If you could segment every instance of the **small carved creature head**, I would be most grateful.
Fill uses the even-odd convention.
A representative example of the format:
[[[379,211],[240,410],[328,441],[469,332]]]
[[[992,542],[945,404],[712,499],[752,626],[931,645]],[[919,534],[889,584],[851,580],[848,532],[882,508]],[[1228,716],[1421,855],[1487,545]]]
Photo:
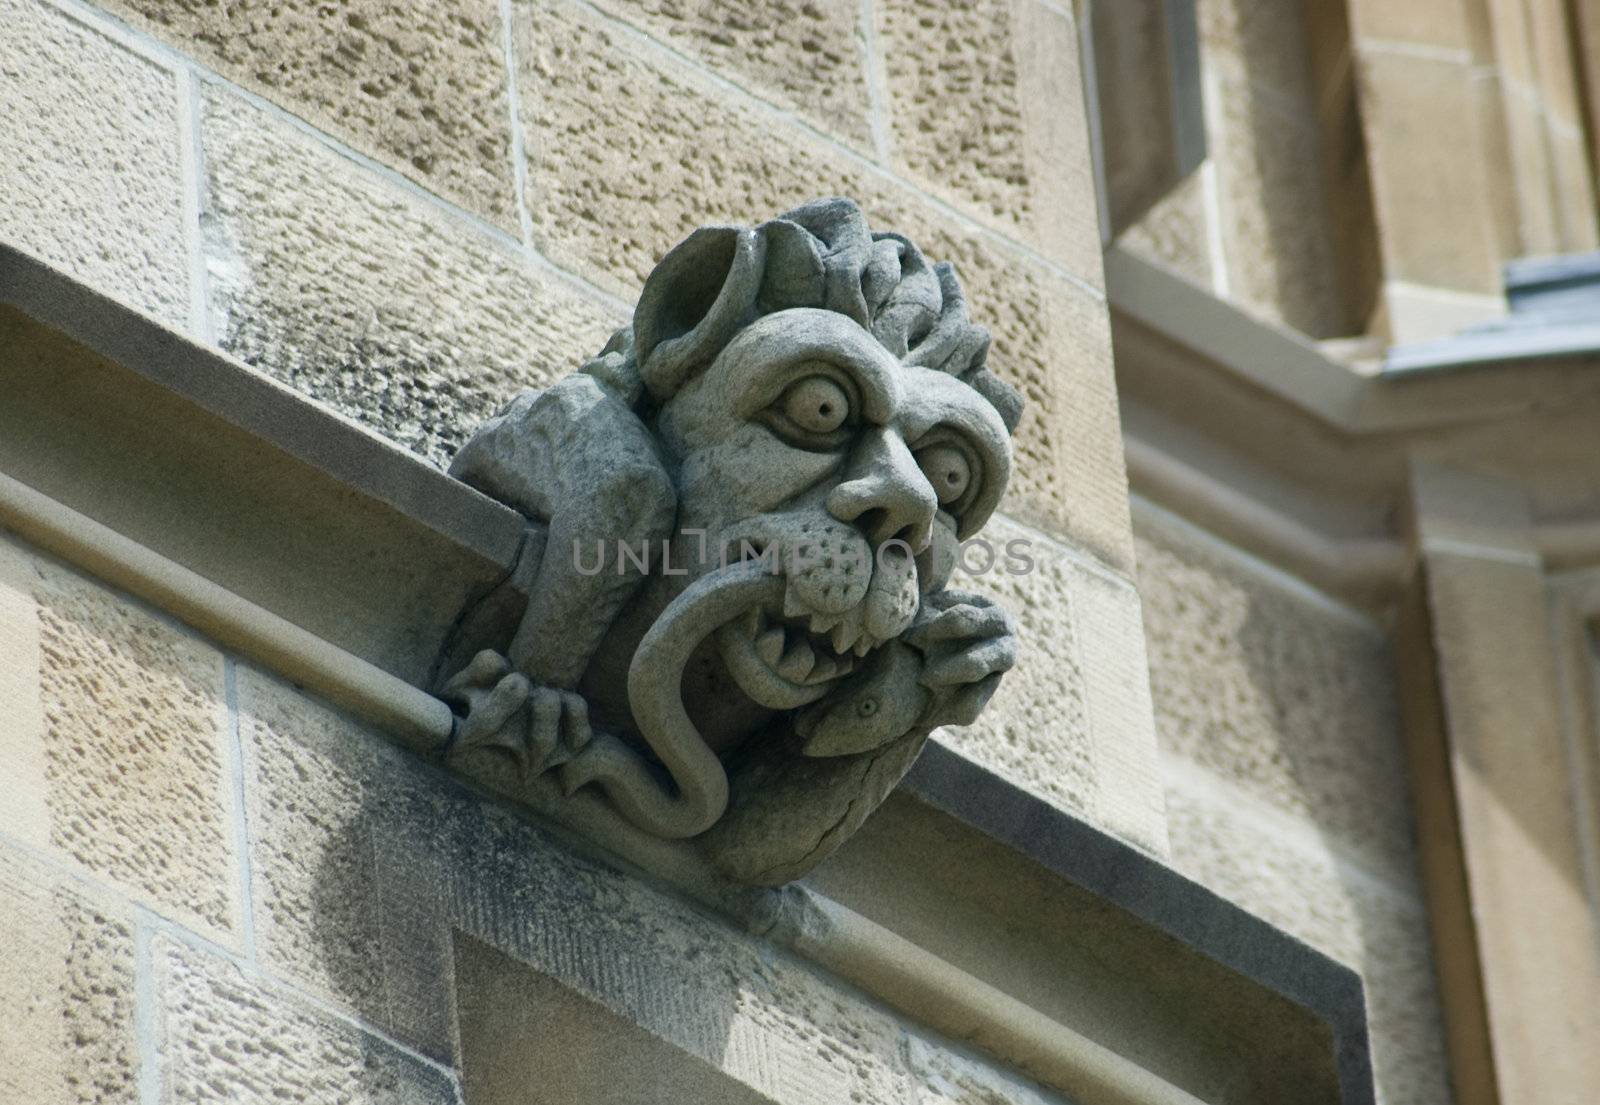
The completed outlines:
[[[756,228],[715,227],[698,230],[662,259],[645,286],[633,321],[586,370],[626,397],[654,430],[679,496],[672,562],[687,574],[653,578],[656,611],[698,579],[730,562],[763,554],[784,578],[782,592],[707,630],[726,676],[751,702],[766,710],[788,710],[822,699],[875,650],[907,630],[927,595],[945,587],[960,541],[979,530],[999,502],[1011,471],[1010,433],[1022,409],[1019,395],[985,367],[990,334],[971,320],[953,267],[928,263],[914,244],[897,234],[871,232],[857,204],[838,198],[814,202]],[[741,734],[707,732],[708,743],[726,748]]]

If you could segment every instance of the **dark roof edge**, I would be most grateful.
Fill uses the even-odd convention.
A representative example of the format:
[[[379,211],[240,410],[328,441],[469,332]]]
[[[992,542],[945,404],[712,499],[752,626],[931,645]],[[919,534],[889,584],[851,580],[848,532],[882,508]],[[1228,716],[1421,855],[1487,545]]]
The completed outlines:
[[[1362,979],[1355,971],[1232,903],[1137,848],[1019,788],[938,741],[931,739],[901,787],[921,801],[1021,854],[1069,882],[1082,887],[1205,955],[1305,1008],[1329,1025],[1333,1035],[1343,1105],[1370,1105],[1375,1095]]]

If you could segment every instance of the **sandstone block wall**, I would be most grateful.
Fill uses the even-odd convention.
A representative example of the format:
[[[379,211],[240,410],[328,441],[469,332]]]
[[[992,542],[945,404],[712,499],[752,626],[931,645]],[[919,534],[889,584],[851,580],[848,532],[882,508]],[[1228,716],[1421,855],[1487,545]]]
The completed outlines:
[[[274,677],[253,669],[137,603],[7,538],[0,539],[0,641],[6,642],[0,758],[7,771],[0,828],[0,916],[9,940],[0,975],[8,1022],[0,1040],[0,1090],[8,1100],[55,1103],[460,1105],[498,1099],[472,1093],[470,1073],[525,1057],[529,1040],[503,1028],[519,1009],[457,1004],[484,999],[483,988],[460,990],[458,969],[477,979],[486,961],[509,979],[531,979],[638,1028],[657,1044],[664,1078],[692,1069],[725,1099],[793,1105],[981,1105],[998,1100],[1045,1105],[1060,1099],[956,1045],[906,1024],[793,959],[633,879],[598,865]],[[117,720],[91,741],[78,727],[88,713]],[[60,660],[91,659],[93,674]]]
[[[1003,742],[963,740],[967,754],[1128,839],[1159,853],[1165,834],[1147,695],[1132,674],[1143,667],[1133,555],[1075,23],[1068,7],[1045,0],[972,0],[937,7],[890,0],[677,4],[653,0],[453,0],[420,6],[52,0],[2,0],[0,108],[14,122],[0,138],[0,234],[443,465],[478,421],[521,388],[543,384],[591,356],[625,317],[652,262],[698,224],[754,221],[829,192],[858,197],[876,225],[901,230],[960,269],[976,314],[996,335],[992,364],[1027,395],[1017,474],[1005,511],[1091,570],[1039,572],[1012,588],[1042,618],[1041,658],[1083,650],[1113,674],[1089,679],[1087,714],[1030,675],[1011,681],[991,709]],[[1078,580],[1097,580],[1105,600],[1074,595]]]
[[[1256,314],[1321,339],[1365,332],[1377,301],[1379,273],[1378,246],[1343,3],[1277,3],[1258,0],[1197,0],[1207,153],[1206,162],[1121,236],[1125,245]],[[1140,81],[1138,72],[1115,72],[1101,77],[1105,89]]]
[[[1174,863],[1177,869],[1362,973],[1380,1101],[1420,1105],[1451,1101],[1425,906],[1421,896],[1401,739],[1394,667],[1385,628],[1154,507],[1140,505],[1136,521],[1144,615]]]

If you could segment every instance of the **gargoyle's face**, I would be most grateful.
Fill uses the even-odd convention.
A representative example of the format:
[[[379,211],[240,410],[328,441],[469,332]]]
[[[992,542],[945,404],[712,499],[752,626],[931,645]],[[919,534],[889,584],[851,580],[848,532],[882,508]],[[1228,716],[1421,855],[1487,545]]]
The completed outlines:
[[[973,389],[947,373],[901,364],[854,321],[834,312],[800,307],[767,315],[737,334],[709,367],[684,386],[662,409],[657,425],[679,490],[679,515],[671,568],[687,570],[671,585],[676,592],[722,565],[763,549],[784,574],[783,601],[755,607],[716,630],[716,650],[733,681],[755,704],[771,709],[790,709],[821,698],[868,653],[908,628],[924,596],[946,584],[959,542],[983,524],[1003,493],[1011,466],[1008,431],[993,407]]]

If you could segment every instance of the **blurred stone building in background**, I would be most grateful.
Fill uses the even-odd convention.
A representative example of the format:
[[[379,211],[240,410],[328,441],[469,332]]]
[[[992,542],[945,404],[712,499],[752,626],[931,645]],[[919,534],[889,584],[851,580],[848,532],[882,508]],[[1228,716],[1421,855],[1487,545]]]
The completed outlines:
[[[0,922],[0,1099],[19,1102],[736,1103],[1586,1103],[1600,1085],[1600,724],[1595,619],[1600,616],[1600,205],[1600,7],[1583,0],[327,0],[0,0]],[[441,473],[472,428],[517,392],[573,370],[626,318],[655,260],[697,226],[752,223],[835,193],[959,269],[974,314],[995,336],[989,364],[1027,397],[1011,489],[991,530],[1033,541],[1038,571],[970,580],[1018,614],[1024,655],[976,726],[942,732],[895,796],[796,892],[831,922],[812,928],[707,907],[660,870],[513,811],[437,770],[406,720],[454,618],[514,564],[521,522]]]

